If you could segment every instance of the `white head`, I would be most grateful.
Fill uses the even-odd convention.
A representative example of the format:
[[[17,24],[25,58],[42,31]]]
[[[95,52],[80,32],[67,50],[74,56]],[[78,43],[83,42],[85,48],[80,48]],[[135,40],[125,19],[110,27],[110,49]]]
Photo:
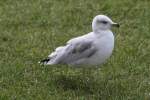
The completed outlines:
[[[104,15],[97,15],[93,20],[92,24],[92,28],[94,32],[98,32],[104,30],[102,31],[109,30],[110,30],[112,26],[120,27],[119,26],[119,24],[114,22],[108,17]]]

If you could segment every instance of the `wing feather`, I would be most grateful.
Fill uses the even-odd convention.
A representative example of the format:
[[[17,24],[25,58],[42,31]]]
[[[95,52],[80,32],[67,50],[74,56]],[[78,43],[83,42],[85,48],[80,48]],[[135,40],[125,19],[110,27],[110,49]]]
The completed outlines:
[[[63,51],[61,51],[61,53],[57,55],[58,56],[54,59],[56,60],[53,60],[53,64],[68,64],[78,60],[81,59],[90,57],[97,51],[94,45],[91,45],[94,43],[90,41],[81,41],[79,42],[72,42],[68,44],[67,45]]]

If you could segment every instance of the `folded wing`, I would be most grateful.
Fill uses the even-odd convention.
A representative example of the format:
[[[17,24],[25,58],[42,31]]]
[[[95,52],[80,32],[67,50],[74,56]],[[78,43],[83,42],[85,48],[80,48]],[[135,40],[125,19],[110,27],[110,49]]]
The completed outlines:
[[[49,54],[49,61],[46,63],[51,65],[54,64],[70,64],[81,59],[87,58],[93,56],[91,55],[95,54],[96,50],[95,46],[91,44],[94,44],[90,41],[84,40],[83,41],[73,42],[68,42],[68,44],[66,46],[57,48],[50,56]]]

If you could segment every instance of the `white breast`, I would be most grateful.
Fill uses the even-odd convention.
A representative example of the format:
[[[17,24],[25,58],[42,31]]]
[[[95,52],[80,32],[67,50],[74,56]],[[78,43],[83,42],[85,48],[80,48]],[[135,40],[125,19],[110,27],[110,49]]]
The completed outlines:
[[[88,60],[88,64],[94,65],[98,65],[104,63],[106,60],[107,59],[111,56],[114,46],[114,36],[112,32],[110,30],[110,32],[100,36],[97,36],[95,40],[94,44],[97,48],[97,53],[96,51],[95,55],[94,55],[90,58],[86,60]]]

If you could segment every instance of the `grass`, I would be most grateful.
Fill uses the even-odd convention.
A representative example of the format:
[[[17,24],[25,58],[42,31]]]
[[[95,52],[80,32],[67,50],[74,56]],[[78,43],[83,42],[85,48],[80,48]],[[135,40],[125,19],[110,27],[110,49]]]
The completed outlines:
[[[150,0],[0,0],[0,100],[99,100],[150,100],[150,25],[150,11],[149,13],[150,5]],[[40,66],[37,62],[45,57],[58,46],[65,44],[70,38],[81,35],[91,31],[91,22],[94,16],[99,14],[104,14],[110,16],[115,21],[120,23],[121,25],[120,29],[112,29],[116,33],[116,42],[115,49],[112,56],[107,62],[99,68],[74,68],[61,65],[57,66]]]

